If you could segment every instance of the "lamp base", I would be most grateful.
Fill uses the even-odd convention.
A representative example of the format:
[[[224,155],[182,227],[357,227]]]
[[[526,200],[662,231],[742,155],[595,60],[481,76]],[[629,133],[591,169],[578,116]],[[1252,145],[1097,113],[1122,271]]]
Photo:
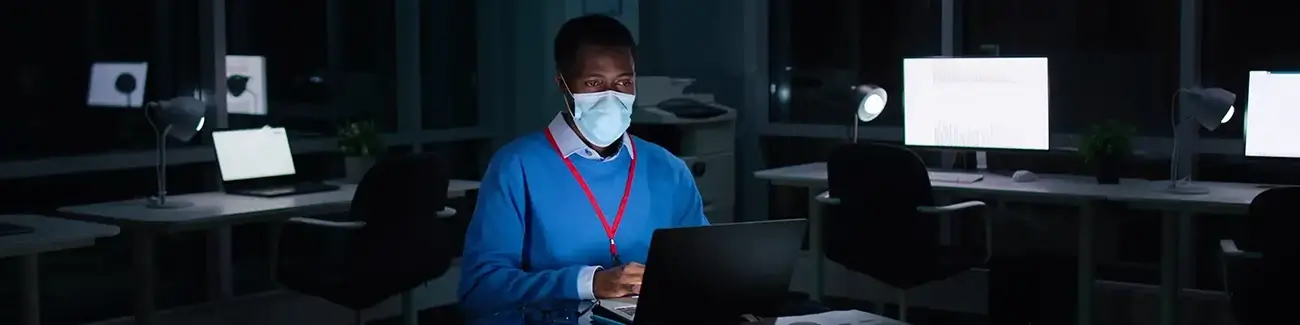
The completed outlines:
[[[189,207],[193,206],[194,204],[190,202],[177,200],[169,200],[165,202],[161,202],[156,198],[149,198],[146,202],[146,207],[152,209],[177,209]]]
[[[1174,185],[1167,186],[1163,188],[1163,191],[1167,193],[1181,195],[1202,195],[1210,193],[1209,189],[1205,187],[1186,185],[1172,184]]]

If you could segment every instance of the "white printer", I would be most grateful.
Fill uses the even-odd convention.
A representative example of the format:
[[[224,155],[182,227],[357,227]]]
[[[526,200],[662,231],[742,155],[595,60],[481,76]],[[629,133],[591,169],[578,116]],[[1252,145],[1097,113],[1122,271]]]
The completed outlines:
[[[693,83],[693,79],[652,76],[639,76],[637,82],[637,98],[632,116],[631,134],[662,146],[685,161],[692,171],[704,202],[705,213],[712,224],[734,222],[735,180],[735,133],[736,111],[715,102],[712,94],[699,94],[685,93],[685,89]]]

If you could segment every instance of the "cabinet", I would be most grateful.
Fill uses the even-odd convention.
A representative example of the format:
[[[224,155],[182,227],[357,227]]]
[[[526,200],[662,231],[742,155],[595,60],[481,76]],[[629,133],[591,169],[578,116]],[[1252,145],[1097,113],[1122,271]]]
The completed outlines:
[[[634,109],[633,123],[628,132],[642,139],[660,145],[683,160],[692,172],[704,203],[706,215],[713,224],[734,222],[736,162],[735,147],[735,128],[736,110],[713,102],[712,96],[704,94],[687,94],[682,95],[723,111],[720,115],[704,118],[682,118],[654,106],[639,106]]]

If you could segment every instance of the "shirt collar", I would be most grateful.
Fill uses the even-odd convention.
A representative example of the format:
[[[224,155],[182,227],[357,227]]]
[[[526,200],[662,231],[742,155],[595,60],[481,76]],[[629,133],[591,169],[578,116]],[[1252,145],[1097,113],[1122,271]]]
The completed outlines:
[[[634,149],[631,146],[621,145],[621,139],[613,145],[619,146],[618,150],[608,158],[602,157],[594,150],[587,146],[574,130],[569,126],[561,111],[549,124],[548,129],[554,138],[559,149],[565,158],[575,154],[586,159],[605,161],[611,161],[619,157],[625,149],[631,158],[635,159]],[[625,132],[623,139],[627,139],[629,137]]]

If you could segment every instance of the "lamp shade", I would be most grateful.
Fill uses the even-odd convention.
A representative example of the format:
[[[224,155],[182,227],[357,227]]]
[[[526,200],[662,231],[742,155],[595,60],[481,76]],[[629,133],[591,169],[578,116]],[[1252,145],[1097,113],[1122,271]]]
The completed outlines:
[[[1212,131],[1232,118],[1235,112],[1234,103],[1237,96],[1233,93],[1221,88],[1191,88],[1183,91],[1183,101],[1179,106],[1205,128]]]
[[[178,97],[170,100],[157,102],[151,105],[155,120],[159,127],[169,128],[168,134],[181,141],[189,141],[198,131],[202,129],[205,121],[206,103],[191,97]]]
[[[868,122],[875,119],[882,113],[887,101],[887,93],[884,89],[874,85],[861,85],[853,87],[856,94],[861,97],[856,108],[856,114],[858,119],[863,122]]]

